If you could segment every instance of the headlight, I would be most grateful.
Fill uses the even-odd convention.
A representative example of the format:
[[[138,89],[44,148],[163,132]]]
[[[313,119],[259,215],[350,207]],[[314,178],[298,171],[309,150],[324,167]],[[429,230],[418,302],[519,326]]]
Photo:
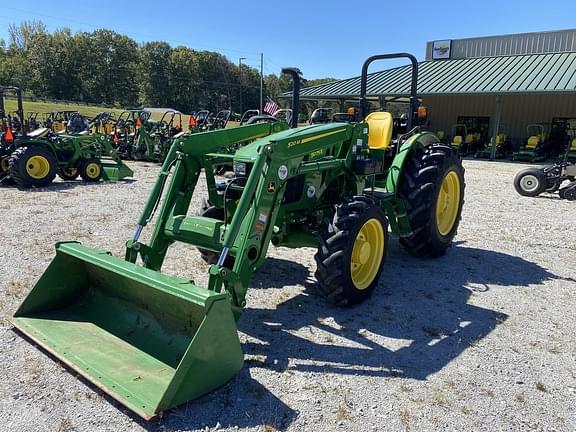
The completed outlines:
[[[246,176],[246,164],[247,163],[234,161],[233,168],[234,168],[234,172],[236,176]]]

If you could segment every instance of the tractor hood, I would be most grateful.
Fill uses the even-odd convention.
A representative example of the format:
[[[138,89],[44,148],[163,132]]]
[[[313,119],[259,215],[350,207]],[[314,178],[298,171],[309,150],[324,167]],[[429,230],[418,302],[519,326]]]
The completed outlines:
[[[333,139],[337,138],[343,140],[350,138],[353,130],[353,125],[344,123],[331,123],[333,124],[313,125],[287,130],[270,135],[264,138],[258,139],[236,151],[234,161],[253,162],[257,156],[259,148],[264,145],[272,144],[274,151],[290,152],[293,147],[298,146],[298,150],[303,149],[299,146],[305,146],[309,143],[312,144],[316,141],[323,138],[330,137]]]

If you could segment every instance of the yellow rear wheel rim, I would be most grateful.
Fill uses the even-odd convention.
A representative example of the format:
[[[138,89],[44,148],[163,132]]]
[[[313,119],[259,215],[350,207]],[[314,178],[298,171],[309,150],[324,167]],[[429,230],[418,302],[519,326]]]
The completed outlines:
[[[5,157],[1,159],[0,164],[2,165],[0,165],[2,172],[7,172],[9,168],[9,157]]]
[[[87,164],[86,169],[85,167],[86,174],[88,177],[93,179],[99,177],[101,169],[99,164],[95,162],[90,162],[92,163]]]
[[[378,219],[373,218],[366,221],[357,234],[352,251],[350,267],[352,282],[357,289],[363,290],[369,287],[378,273],[383,257],[385,242],[385,238],[383,226]]]
[[[43,156],[39,155],[36,155],[29,158],[26,163],[26,171],[29,176],[35,179],[42,179],[46,177],[49,173],[51,168],[49,160]]]
[[[438,232],[444,236],[448,235],[452,230],[455,224],[460,205],[460,194],[461,188],[460,179],[458,175],[454,170],[447,173],[442,182],[439,192],[436,205],[436,221]]]

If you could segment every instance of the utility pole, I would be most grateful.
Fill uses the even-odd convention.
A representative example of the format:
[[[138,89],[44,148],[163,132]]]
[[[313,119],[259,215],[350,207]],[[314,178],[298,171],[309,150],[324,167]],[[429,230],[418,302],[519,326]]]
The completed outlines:
[[[263,114],[263,83],[264,79],[263,74],[263,53],[261,53],[260,58],[260,114]]]
[[[238,114],[242,115],[243,114],[242,99],[242,60],[246,60],[246,58],[240,56],[239,61],[239,92],[240,90],[239,99],[239,104],[240,110],[239,108],[240,113]]]

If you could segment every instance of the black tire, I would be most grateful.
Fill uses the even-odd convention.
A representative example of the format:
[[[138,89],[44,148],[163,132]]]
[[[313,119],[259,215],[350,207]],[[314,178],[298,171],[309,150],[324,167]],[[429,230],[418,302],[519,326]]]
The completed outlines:
[[[94,158],[82,160],[79,166],[79,173],[82,179],[87,182],[98,182],[102,178],[103,172],[103,168],[101,163],[98,159]]]
[[[24,187],[33,187],[31,186],[42,187],[48,185],[54,180],[57,170],[57,160],[51,151],[46,147],[39,145],[28,145],[19,148],[12,153],[9,162],[9,169],[10,175],[19,186]],[[41,168],[38,169],[36,175],[32,174],[38,165],[34,161],[41,161]]]
[[[521,196],[534,197],[545,191],[547,187],[547,181],[546,176],[542,169],[534,168],[528,168],[518,173],[514,179],[514,186],[516,190]]]
[[[386,254],[388,242],[388,224],[385,214],[381,209],[371,198],[363,196],[356,196],[338,205],[332,221],[320,235],[320,244],[315,257],[317,268],[315,275],[318,282],[319,292],[330,302],[342,306],[360,303],[370,296],[378,284]],[[353,257],[356,241],[362,234],[364,227],[371,223],[382,235],[382,251],[369,249],[369,255],[368,260],[374,262],[361,264],[369,266],[367,278],[362,286],[358,287],[358,276],[354,276],[352,268],[354,264]]]
[[[71,166],[70,167],[60,168],[58,171],[58,176],[62,179],[66,181],[74,180],[79,176],[79,172],[78,168]]]
[[[438,143],[426,147],[422,149],[416,149],[405,163],[399,183],[399,196],[404,202],[412,232],[410,236],[400,237],[400,243],[411,255],[421,257],[436,257],[444,255],[451,244],[457,232],[463,207],[465,186],[463,165],[457,151],[450,146]],[[437,220],[437,213],[436,209],[439,203],[440,193],[445,180],[450,180],[459,187],[453,186],[453,193],[458,195],[458,206],[445,222],[446,226],[442,229],[442,221]]]
[[[206,200],[202,207],[201,216],[207,217],[219,220],[224,221],[224,209],[215,207],[210,205]],[[207,264],[216,264],[220,255],[218,252],[216,252],[198,247],[201,257]],[[234,257],[228,255],[225,260],[224,267],[231,269],[234,265]]]

